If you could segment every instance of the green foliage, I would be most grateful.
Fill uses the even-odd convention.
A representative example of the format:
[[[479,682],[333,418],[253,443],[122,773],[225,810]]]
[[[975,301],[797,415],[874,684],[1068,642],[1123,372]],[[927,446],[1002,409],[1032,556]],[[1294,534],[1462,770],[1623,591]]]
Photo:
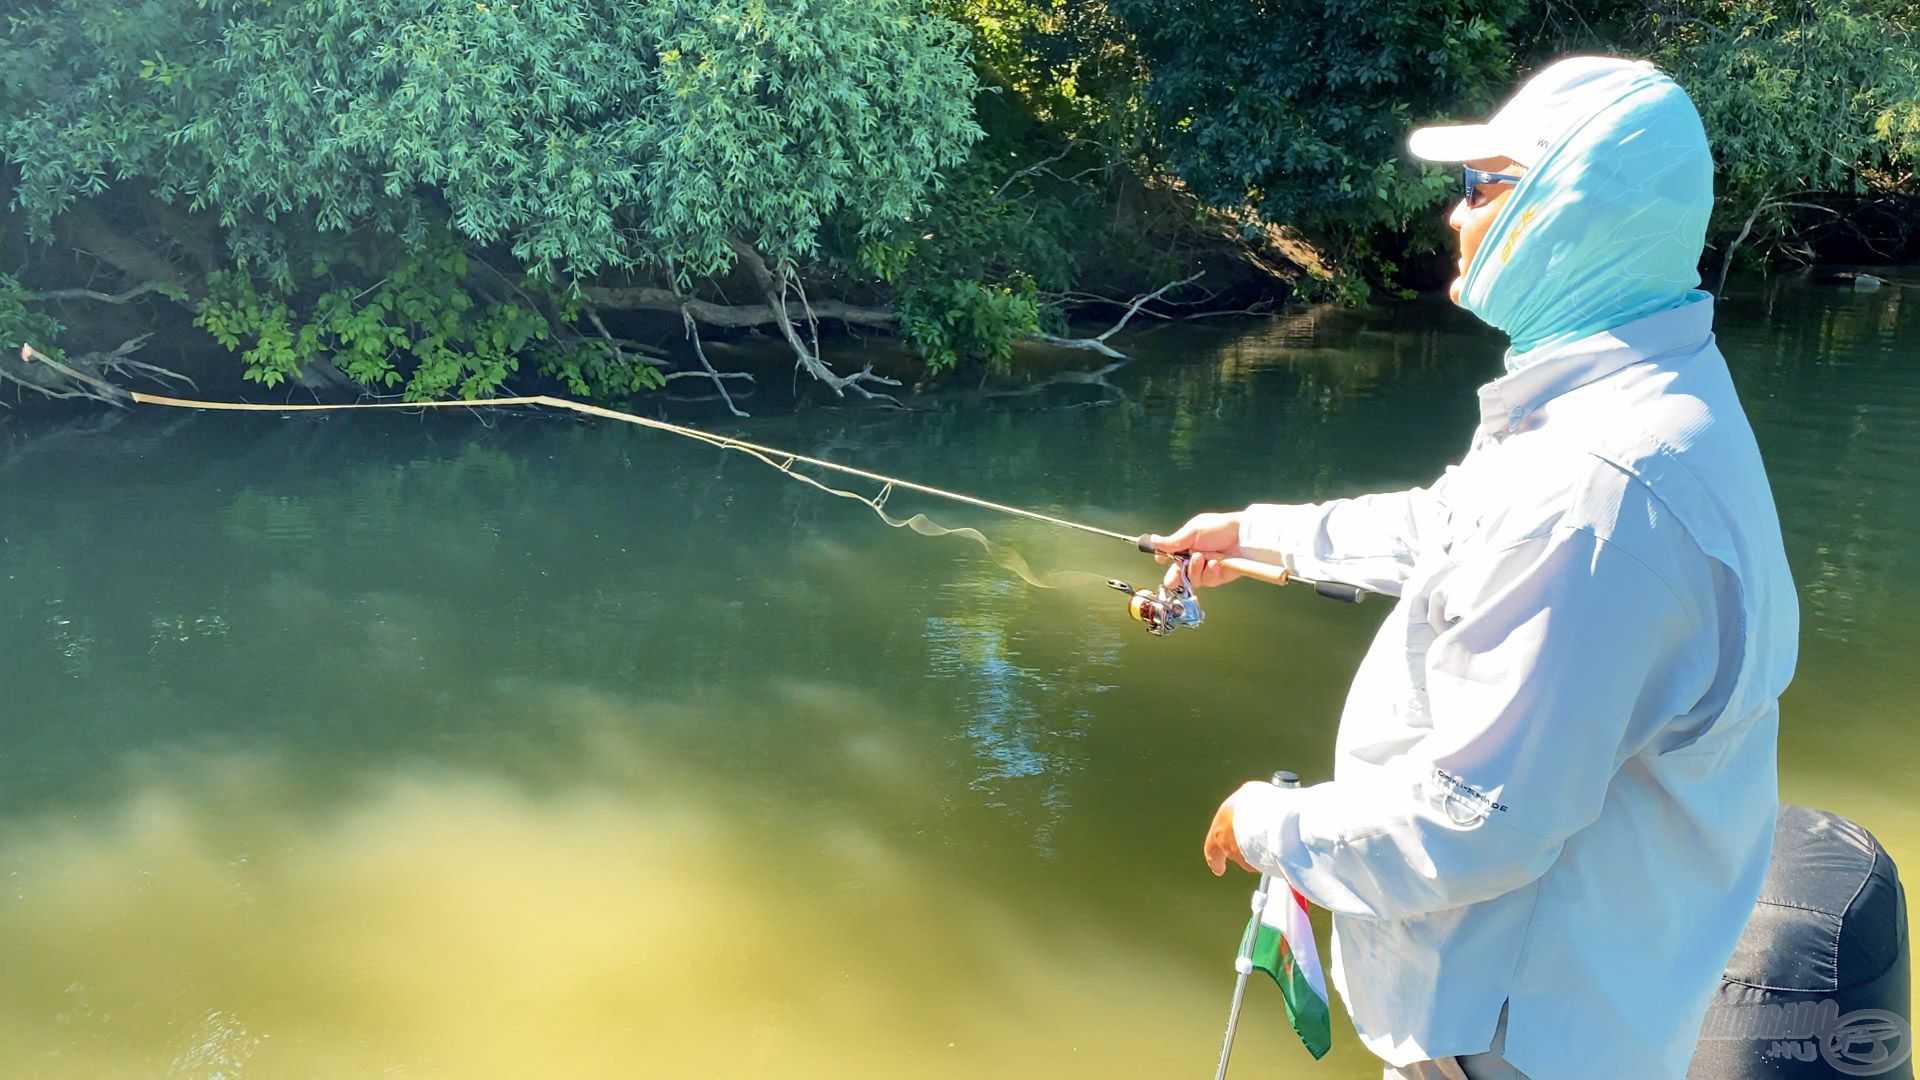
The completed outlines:
[[[1039,331],[1045,311],[1040,290],[1066,291],[1076,278],[1075,236],[1078,215],[1069,200],[1051,192],[1025,192],[1026,200],[1010,199],[991,185],[984,169],[974,162],[975,171],[937,194],[926,217],[909,221],[859,246],[856,267],[888,284],[894,297],[902,336],[919,351],[934,372],[946,371],[962,360],[1006,361],[1015,341]]]
[[[1404,140],[1413,124],[1446,112],[1484,108],[1511,80],[1508,29],[1525,10],[1525,0],[1313,0],[1303,3],[1244,0],[1192,4],[1162,0],[1115,0],[1153,74],[1148,92],[1169,166],[1206,202],[1227,207],[1250,205],[1266,219],[1323,233],[1349,233],[1384,227],[1402,231],[1442,200],[1450,189],[1446,179],[1407,160]]]
[[[1753,222],[1755,235],[1776,243],[1789,234],[1810,198],[1915,193],[1914,166],[1920,163],[1920,5],[1911,0],[1604,0],[1579,6],[1512,0],[1320,0],[1305,4],[1232,0],[1196,5],[1160,0],[1115,0],[1152,75],[1146,90],[1168,165],[1207,202],[1226,207],[1249,205],[1268,221],[1298,226],[1348,256],[1349,272],[1382,273],[1369,241],[1387,233],[1413,233],[1412,252],[1444,239],[1432,210],[1452,196],[1451,178],[1407,160],[1404,137],[1415,123],[1480,116],[1511,91],[1525,72],[1573,50],[1647,56],[1675,75],[1699,105],[1716,153],[1720,199],[1713,237],[1722,244]]]
[[[0,347],[10,354],[17,353],[22,345],[31,344],[56,359],[64,358],[56,342],[66,328],[57,319],[31,306],[29,291],[12,275],[0,273]]]
[[[972,31],[972,55],[983,90],[974,103],[984,136],[964,161],[954,166],[923,212],[863,238],[852,268],[878,277],[893,292],[903,334],[938,373],[965,359],[1004,363],[1016,341],[1062,319],[1041,294],[1070,292],[1079,280],[1082,257],[1092,251],[1111,258],[1112,181],[1139,135],[1138,90],[1145,72],[1121,42],[1124,30],[1104,3],[1075,0],[940,0],[934,7]]]
[[[1372,288],[1365,277],[1342,269],[1326,276],[1309,270],[1295,284],[1295,298],[1306,303],[1336,303],[1346,306],[1357,306],[1365,303],[1372,297]]]
[[[910,287],[899,292],[898,313],[902,336],[921,351],[934,373],[952,369],[962,358],[979,358],[997,366],[1010,359],[1014,342],[1040,330],[1040,305],[1032,278],[1020,277],[1011,285],[988,286],[975,281],[959,280]]]
[[[1083,140],[1127,152],[1135,147],[1145,125],[1138,95],[1148,74],[1129,42],[1127,29],[1104,0],[941,0],[935,7],[973,31],[973,58],[982,83],[989,89],[977,105],[987,136],[1009,143],[1038,129],[1059,137]]]
[[[969,109],[973,86],[960,29],[901,0],[816,4],[759,0],[527,0],[453,5],[435,0],[156,0],[127,9],[80,0],[59,0],[19,16],[1,58],[17,69],[0,98],[7,147],[22,171],[19,204],[42,225],[74,199],[103,190],[109,179],[146,178],[166,197],[217,209],[228,227],[298,215],[324,233],[370,222],[395,230],[445,215],[461,235],[480,244],[502,243],[540,276],[582,276],[609,267],[646,265],[702,275],[731,265],[730,239],[749,240],[778,259],[811,256],[827,215],[849,214],[860,228],[882,227],[918,210],[929,177],[960,160],[978,133]],[[283,287],[290,271],[266,243],[259,250]]]
[[[79,200],[130,189],[217,218],[232,268],[215,276],[199,321],[243,356],[249,378],[275,386],[315,357],[339,348],[339,366],[369,388],[403,387],[411,398],[497,387],[537,336],[537,312],[515,303],[481,304],[434,255],[401,262],[368,292],[314,289],[303,259],[333,259],[370,231],[417,249],[450,232],[469,253],[510,254],[533,280],[555,290],[593,274],[645,271],[686,282],[730,269],[741,241],[780,261],[817,258],[828,225],[859,238],[884,236],[920,213],[942,170],[960,163],[978,137],[965,30],[913,0],[647,0],[525,0],[452,4],[437,0],[148,0],[125,7],[84,0],[45,0],[12,13],[0,47],[0,140],[18,175],[13,199],[35,237],[50,239],[56,219]],[[540,370],[572,386],[629,392],[659,379],[597,347],[539,354]]]
[[[1647,15],[1641,30],[1652,57],[1683,83],[1700,109],[1716,156],[1718,201],[1715,232],[1721,237],[1739,233],[1750,217],[1762,243],[1776,242],[1790,232],[1795,202],[1814,196],[1871,194],[1904,188],[1911,195],[1913,171],[1920,157],[1920,4],[1879,0],[1694,0]]]
[[[1762,247],[1777,249],[1823,198],[1914,194],[1920,135],[1920,5],[1916,0],[1598,0],[1575,7],[1541,0],[836,0],[364,0],[136,0],[23,0],[0,36],[0,137],[19,221],[44,241],[79,200],[123,199],[207,212],[221,227],[198,323],[241,356],[248,379],[278,387],[316,361],[333,363],[367,389],[415,398],[497,392],[515,371],[535,371],[581,395],[625,396],[661,382],[656,369],[566,334],[579,281],[636,277],[688,287],[732,269],[738,242],[799,269],[817,298],[832,287],[897,307],[902,334],[940,371],[967,359],[1004,360],[1018,338],[1058,324],[1065,294],[1154,285],[1192,271],[1193,252],[1157,242],[1147,219],[1177,217],[1191,236],[1218,231],[1219,216],[1193,217],[1179,188],[1218,208],[1301,229],[1331,256],[1332,274],[1302,280],[1302,297],[1356,303],[1395,278],[1388,252],[1420,252],[1446,240],[1435,209],[1451,197],[1453,179],[1407,160],[1404,138],[1414,123],[1481,116],[1538,63],[1574,48],[1650,56],[1676,75],[1699,102],[1719,159],[1717,241],[1751,225]],[[30,337],[46,348],[61,328],[13,277],[0,276],[0,337]],[[485,267],[503,267],[514,282],[499,291]]]
[[[665,376],[657,369],[644,363],[617,357],[609,346],[599,341],[583,341],[571,347],[546,350],[541,356],[539,370],[542,375],[559,381],[574,395],[588,398],[619,399],[665,385]]]
[[[297,378],[310,363],[329,362],[359,385],[376,391],[400,388],[406,401],[425,401],[443,397],[478,398],[496,394],[527,353],[539,357],[543,372],[580,393],[609,397],[660,384],[660,375],[648,367],[618,364],[598,346],[555,347],[550,341],[549,319],[527,303],[480,303],[463,286],[469,259],[449,236],[438,243],[392,260],[390,271],[372,285],[334,284],[339,277],[327,263],[316,264],[316,285],[291,295],[271,286],[264,292],[244,273],[226,270],[209,275],[209,292],[198,308],[195,322],[228,349],[241,351],[245,378],[271,388]]]

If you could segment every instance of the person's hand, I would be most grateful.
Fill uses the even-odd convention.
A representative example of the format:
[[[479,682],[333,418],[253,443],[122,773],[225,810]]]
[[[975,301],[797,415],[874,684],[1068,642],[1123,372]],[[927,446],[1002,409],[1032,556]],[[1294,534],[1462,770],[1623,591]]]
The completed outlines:
[[[1170,555],[1191,552],[1192,556],[1188,563],[1188,580],[1196,587],[1222,585],[1239,577],[1237,572],[1219,564],[1218,559],[1240,556],[1241,513],[1204,513],[1197,515],[1170,535],[1148,537],[1160,561],[1167,562]],[[1178,567],[1169,567],[1164,584],[1171,588],[1178,580]]]
[[[1254,780],[1244,785],[1222,803],[1209,826],[1203,846],[1204,855],[1210,870],[1216,876],[1222,876],[1229,862],[1251,873],[1259,873],[1246,860],[1237,842],[1234,829],[1234,811],[1236,801],[1251,788],[1266,785]]]

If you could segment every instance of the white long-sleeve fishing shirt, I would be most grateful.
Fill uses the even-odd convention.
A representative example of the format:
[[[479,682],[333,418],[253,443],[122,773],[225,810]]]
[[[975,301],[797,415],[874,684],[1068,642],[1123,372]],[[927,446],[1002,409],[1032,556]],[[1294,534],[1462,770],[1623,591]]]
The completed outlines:
[[[1400,597],[1359,669],[1341,720],[1333,781],[1293,790],[1255,787],[1236,805],[1235,836],[1246,857],[1334,913],[1333,977],[1366,1046],[1392,1065],[1488,1050],[1504,1002],[1509,1008],[1504,1057],[1534,1080],[1682,1077],[1712,990],[1752,909],[1769,856],[1776,809],[1777,702],[1797,657],[1797,606],[1762,460],[1710,330],[1713,304],[1700,293],[1691,303],[1563,346],[1480,389],[1481,421],[1467,456],[1430,488],[1310,505],[1249,507],[1241,547],[1314,577],[1355,583]]]

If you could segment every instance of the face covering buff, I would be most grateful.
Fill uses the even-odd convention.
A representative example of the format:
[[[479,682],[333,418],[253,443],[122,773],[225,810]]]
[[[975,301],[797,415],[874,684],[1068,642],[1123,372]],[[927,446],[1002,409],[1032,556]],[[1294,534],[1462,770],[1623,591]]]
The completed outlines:
[[[1461,305],[1511,337],[1507,369],[1525,367],[1551,347],[1614,328],[1661,311],[1709,298],[1699,290],[1698,266],[1712,204],[1712,163],[1701,121],[1688,96],[1670,78],[1647,65],[1633,65],[1592,83],[1593,111],[1543,154],[1502,208],[1466,273]]]

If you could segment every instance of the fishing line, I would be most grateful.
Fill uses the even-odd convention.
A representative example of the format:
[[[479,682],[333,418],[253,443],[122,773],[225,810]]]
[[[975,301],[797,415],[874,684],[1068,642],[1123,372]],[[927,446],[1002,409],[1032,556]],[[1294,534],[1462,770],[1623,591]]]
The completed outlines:
[[[1011,549],[994,543],[980,530],[969,527],[949,528],[935,522],[923,512],[904,519],[895,518],[886,511],[885,504],[895,485],[888,482],[875,497],[832,486],[792,468],[792,463],[777,461],[756,449],[735,442],[727,447],[747,454],[795,479],[831,495],[860,502],[888,526],[896,529],[908,528],[920,535],[930,537],[958,536],[976,542],[994,562],[1036,588],[1054,589],[1073,584],[1105,585],[1106,579],[1086,571],[1056,570],[1038,576],[1023,557]]]
[[[958,536],[976,542],[993,561],[1034,587],[1051,589],[1083,584],[1104,585],[1108,580],[1086,571],[1058,570],[1038,575],[1020,554],[994,542],[978,529],[943,527],[921,512],[901,520],[885,511],[885,503],[896,489],[913,491],[1074,530],[1135,543],[1136,537],[1009,505],[997,503],[800,454],[621,411],[545,395],[443,401],[270,404],[187,399],[132,391],[76,370],[26,345],[21,352],[23,361],[39,360],[63,375],[99,388],[117,400],[176,408],[258,412],[522,406],[554,408],[629,423],[686,437],[716,447],[743,453],[788,476],[834,496],[861,502],[892,528],[906,528],[928,537]],[[832,486],[794,468],[803,464],[862,478],[883,485],[874,497]]]
[[[1170,556],[1179,566],[1178,582],[1156,590],[1134,589],[1125,583],[1078,571],[1057,571],[1037,576],[1019,554],[995,544],[976,528],[948,529],[919,513],[901,521],[884,510],[884,503],[896,489],[912,491],[1021,518],[1121,541],[1143,552],[1156,552],[1155,538],[1127,534],[825,460],[596,405],[544,395],[458,400],[288,404],[206,401],[131,391],[58,362],[28,345],[21,346],[23,362],[37,359],[63,375],[103,390],[112,400],[187,409],[280,413],[384,409],[540,407],[557,409],[662,431],[745,454],[832,495],[863,502],[892,528],[908,528],[927,536],[959,535],[977,542],[999,564],[1038,588],[1058,588],[1060,583],[1099,582],[1131,594],[1130,612],[1156,634],[1170,633],[1176,626],[1199,626],[1201,613],[1185,577],[1187,554]],[[1310,585],[1322,596],[1356,604],[1370,591],[1355,586],[1300,577],[1287,568],[1236,557],[1214,560],[1245,576],[1278,585],[1295,582]],[[801,464],[881,484],[880,492],[872,497],[833,487],[794,469]]]

